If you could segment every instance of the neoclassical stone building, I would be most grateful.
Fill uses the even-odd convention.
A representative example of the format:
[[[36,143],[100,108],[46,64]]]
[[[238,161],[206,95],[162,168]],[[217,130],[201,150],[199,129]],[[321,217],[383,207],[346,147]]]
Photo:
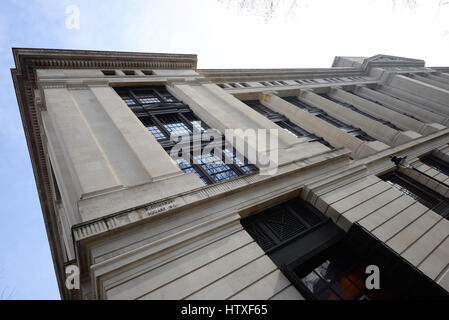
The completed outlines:
[[[447,298],[449,287],[449,67],[426,67],[424,61],[385,55],[370,57],[336,57],[331,69],[266,69],[198,70],[196,55],[29,49],[13,49],[16,66],[12,73],[61,294],[64,299],[354,299]],[[205,152],[194,162],[173,159],[168,153],[177,145],[169,138],[172,133],[184,134],[198,140],[198,134],[209,127],[224,135],[226,129],[274,129],[278,131],[277,144],[264,147],[245,137],[237,137],[242,143],[233,147],[227,139],[214,141],[221,155]],[[259,165],[240,157],[246,150],[275,152],[278,156],[276,172],[269,174]],[[80,274],[80,290],[69,290],[66,286],[66,266],[78,266]],[[377,266],[380,273],[380,289],[366,288],[367,266]],[[205,147],[200,141],[195,147],[202,152]],[[224,154],[229,161],[220,160]]]

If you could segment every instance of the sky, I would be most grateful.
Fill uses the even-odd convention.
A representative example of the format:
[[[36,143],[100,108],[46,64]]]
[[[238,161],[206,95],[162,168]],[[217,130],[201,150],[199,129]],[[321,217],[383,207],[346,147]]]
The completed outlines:
[[[2,0],[0,6],[0,198],[0,299],[60,299],[28,151],[10,73],[14,65],[11,48],[16,47],[182,53],[198,54],[198,68],[275,68],[330,67],[336,55],[369,56],[382,53],[426,60],[426,66],[449,66],[449,0],[416,0],[416,5],[411,7],[401,0],[295,0],[276,0],[278,9],[271,18],[266,16],[264,4],[269,0],[256,0],[260,4],[253,10],[240,10],[237,4],[242,0],[166,0],[162,1],[144,0],[67,0]],[[80,14],[79,29],[68,29],[66,7],[76,5]]]

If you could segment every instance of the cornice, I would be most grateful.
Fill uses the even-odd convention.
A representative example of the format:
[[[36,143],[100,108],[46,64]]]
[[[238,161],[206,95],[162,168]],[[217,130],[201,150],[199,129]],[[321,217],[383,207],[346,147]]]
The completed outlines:
[[[20,74],[24,75],[27,80],[35,81],[35,69],[138,69],[189,69],[196,70],[197,66],[197,56],[189,54],[140,53],[130,52],[100,51],[78,50],[37,49],[36,49],[12,48],[13,52],[16,68]]]
[[[269,80],[276,76],[276,80],[305,79],[312,77],[339,77],[363,75],[367,75],[372,67],[424,67],[425,63],[423,60],[413,59],[380,54],[369,58],[365,58],[361,64],[357,63],[358,67],[338,67],[337,62],[341,57],[336,57],[333,64],[332,68],[309,68],[287,69],[199,69],[198,72],[203,76],[211,81],[218,83],[223,82],[258,81]]]
[[[356,76],[364,74],[361,69],[355,68],[342,68],[310,68],[288,69],[199,69],[198,72],[203,76],[211,81],[216,83],[225,82],[257,81],[272,80],[276,77],[276,80],[305,79],[312,77],[335,77]]]

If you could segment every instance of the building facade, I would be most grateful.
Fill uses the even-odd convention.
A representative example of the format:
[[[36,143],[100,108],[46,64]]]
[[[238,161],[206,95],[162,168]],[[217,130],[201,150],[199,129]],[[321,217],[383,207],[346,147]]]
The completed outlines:
[[[424,61],[385,55],[369,57],[336,57],[330,69],[280,69],[198,70],[196,55],[32,49],[13,49],[16,66],[12,73],[61,294],[64,299],[372,299],[448,298],[449,287],[449,67],[426,67]],[[276,133],[276,143],[264,144],[245,135],[259,131]],[[251,152],[259,157],[264,154],[276,155],[275,170],[249,158]],[[79,269],[80,289],[68,286],[66,270]],[[381,287],[367,288],[369,271],[377,268]],[[183,147],[187,148],[190,161],[174,157]],[[204,136],[211,128],[219,137],[205,141]],[[230,138],[225,132],[233,128],[239,132]],[[188,140],[174,141],[172,135],[188,137]]]

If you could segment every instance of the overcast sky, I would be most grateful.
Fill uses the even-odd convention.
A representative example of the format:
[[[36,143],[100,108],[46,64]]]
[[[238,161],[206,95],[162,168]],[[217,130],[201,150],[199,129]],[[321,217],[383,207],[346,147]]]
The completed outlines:
[[[335,55],[371,56],[379,53],[424,59],[427,66],[449,66],[449,0],[418,0],[412,9],[401,0],[343,0],[339,1],[309,0],[296,0],[296,6],[291,7],[292,0],[281,0],[273,17],[267,19],[264,6],[258,6],[256,12],[238,9],[233,0],[210,0],[118,1],[106,0],[60,1],[2,0],[0,6],[0,148],[0,298],[27,299],[58,299],[59,295],[29,157],[9,69],[14,66],[10,47],[27,47],[185,53],[198,53],[199,68],[265,68],[330,67]],[[70,5],[77,5],[80,10],[80,29],[67,29],[65,9]]]

